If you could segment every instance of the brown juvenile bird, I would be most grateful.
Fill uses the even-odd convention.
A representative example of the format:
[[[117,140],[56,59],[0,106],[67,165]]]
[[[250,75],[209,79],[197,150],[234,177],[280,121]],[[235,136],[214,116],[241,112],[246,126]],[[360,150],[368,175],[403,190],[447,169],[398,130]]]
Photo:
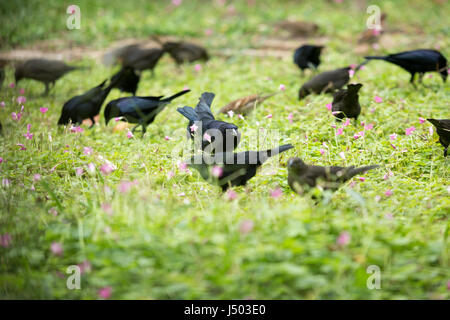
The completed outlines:
[[[262,96],[255,94],[235,100],[229,103],[220,109],[218,113],[223,113],[225,114],[230,111],[232,111],[237,114],[247,115],[251,111],[258,105],[262,103],[262,102],[278,93],[278,92]]]
[[[310,36],[316,34],[319,29],[318,25],[314,23],[302,21],[296,21],[284,20],[286,21],[281,21],[276,23],[275,27],[278,29],[282,29],[288,32],[289,32],[291,37],[301,37]]]
[[[360,174],[372,169],[378,168],[378,165],[374,165],[359,167],[352,166],[348,167],[331,166],[327,167],[308,165],[299,158],[295,157],[288,160],[288,184],[295,192],[301,194],[305,188],[305,190],[319,186],[323,189],[335,191],[344,183],[356,175]]]
[[[15,80],[16,84],[22,79],[31,79],[39,81],[45,83],[45,90],[43,95],[47,95],[49,91],[49,84],[53,84],[51,85],[54,86],[55,81],[62,77],[67,73],[77,69],[82,69],[85,67],[74,66],[70,66],[61,61],[44,59],[31,59],[19,64],[15,66]]]
[[[350,66],[338,69],[330,71],[323,72],[315,76],[305,83],[302,86],[299,91],[299,101],[311,93],[319,94],[323,92],[328,93],[333,92],[337,89],[341,89],[345,85],[347,84],[350,79],[349,73],[352,68]],[[362,66],[369,62],[367,60],[356,67],[354,71],[358,71]]]
[[[439,136],[439,141],[444,148],[444,157],[446,157],[449,144],[450,144],[450,119],[426,119],[435,126],[437,133]]]
[[[385,22],[387,15],[383,12],[380,17],[380,27],[377,29],[366,29],[360,36],[358,40],[358,43],[365,43],[372,44],[377,43],[381,36],[385,27]]]
[[[341,89],[334,93],[332,104],[332,113],[337,119],[341,120],[345,118],[354,118],[356,121],[361,112],[361,107],[359,103],[359,97],[358,92],[363,85],[359,83],[357,84],[351,84],[347,85],[347,89]]]
[[[193,62],[198,60],[202,60],[206,61],[210,58],[205,48],[202,47],[193,43],[187,42],[166,42],[162,44],[163,51],[168,53],[175,61],[178,65],[182,64],[186,62]]]

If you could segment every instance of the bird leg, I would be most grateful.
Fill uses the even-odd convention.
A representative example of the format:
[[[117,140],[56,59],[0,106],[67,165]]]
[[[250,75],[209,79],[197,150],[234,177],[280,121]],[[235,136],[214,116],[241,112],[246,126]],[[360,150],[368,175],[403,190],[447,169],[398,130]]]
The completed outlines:
[[[139,127],[141,125],[140,122],[139,124],[132,128],[131,132],[134,134],[134,133],[138,126]]]
[[[90,119],[92,123],[90,127],[88,128],[90,129],[94,127],[95,123],[95,121],[93,117],[90,118]]]
[[[42,95],[43,96],[47,96],[49,92],[49,84],[47,81],[45,84],[45,90]]]
[[[415,73],[411,73],[410,83],[414,84]]]
[[[423,77],[424,77],[424,73],[419,73],[419,77],[418,80],[419,78],[419,83],[423,84],[422,83]]]

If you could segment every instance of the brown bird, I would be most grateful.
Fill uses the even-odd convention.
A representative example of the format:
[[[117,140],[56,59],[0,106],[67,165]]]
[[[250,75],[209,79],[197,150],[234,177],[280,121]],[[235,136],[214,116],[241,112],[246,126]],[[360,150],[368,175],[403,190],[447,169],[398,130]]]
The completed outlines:
[[[444,148],[444,157],[446,157],[449,144],[450,144],[450,119],[426,119],[435,126],[437,133],[439,136],[439,141]]]
[[[345,118],[354,118],[356,122],[358,117],[361,112],[361,107],[359,103],[359,97],[358,93],[363,84],[357,83],[359,84],[351,84],[347,85],[347,89],[341,89],[334,93],[332,104],[332,113],[336,118],[341,120]]]
[[[43,95],[47,95],[49,91],[49,84],[53,84],[51,85],[54,86],[55,81],[62,77],[67,73],[77,69],[82,69],[86,67],[70,66],[61,61],[44,59],[31,59],[19,64],[15,66],[15,80],[16,84],[22,79],[31,79],[39,81],[45,83],[45,90]]]
[[[314,23],[302,21],[296,21],[284,20],[286,21],[281,21],[276,23],[275,26],[277,29],[281,29],[286,31],[289,32],[291,37],[302,37],[309,36],[313,35],[317,33],[319,29],[318,25]]]
[[[202,60],[206,61],[210,58],[205,48],[193,43],[187,42],[166,42],[162,44],[163,51],[168,53],[175,61],[178,65],[182,64],[186,62],[193,62],[198,60]]]
[[[330,190],[334,191],[338,189],[340,185],[351,179],[354,176],[379,167],[378,165],[374,165],[359,167],[352,166],[348,167],[330,166],[328,167],[309,165],[299,158],[295,157],[288,160],[288,183],[292,190],[300,194],[305,190],[316,187],[318,185],[325,190]]]
[[[349,67],[342,68],[330,71],[323,72],[315,76],[305,83],[302,86],[299,91],[299,101],[311,93],[319,94],[323,92],[328,93],[333,92],[338,89],[340,89],[347,84],[350,79],[349,71],[353,68]],[[355,72],[359,70],[362,66],[369,62],[367,60],[355,68]]]
[[[246,115],[251,111],[258,105],[262,103],[262,102],[278,93],[278,92],[274,93],[263,96],[255,94],[235,100],[229,103],[220,109],[218,113],[223,113],[225,114],[230,111],[232,111],[237,114],[241,114]]]
[[[358,43],[364,43],[373,44],[378,42],[384,29],[385,29],[385,22],[387,15],[383,12],[380,17],[380,28],[378,29],[366,29],[360,36],[358,40]]]

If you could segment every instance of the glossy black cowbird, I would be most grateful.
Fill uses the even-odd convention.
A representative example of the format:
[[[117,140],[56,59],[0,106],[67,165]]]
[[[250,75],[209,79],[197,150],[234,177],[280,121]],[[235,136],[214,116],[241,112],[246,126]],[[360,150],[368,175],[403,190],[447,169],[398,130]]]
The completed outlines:
[[[439,137],[439,141],[444,148],[444,157],[446,157],[449,144],[450,144],[450,119],[426,119],[435,126],[437,133]]]
[[[118,58],[121,63],[123,67],[130,67],[137,71],[151,70],[152,75],[154,75],[154,69],[160,59],[164,54],[164,50],[157,48],[141,48],[138,46],[131,46],[121,54]]]
[[[229,112],[229,111],[233,111],[233,113],[245,115],[251,111],[258,105],[262,103],[262,102],[278,93],[278,92],[262,96],[263,95],[255,94],[249,96],[234,100],[223,107],[219,110],[219,113],[223,113],[225,114]]]
[[[65,125],[71,122],[77,124],[81,124],[84,119],[90,119],[92,122],[91,128],[95,125],[94,117],[98,115],[104,101],[115,83],[111,82],[108,86],[105,87],[107,80],[104,80],[101,84],[80,95],[73,97],[64,104],[60,118],[57,125]]]
[[[78,69],[82,69],[85,67],[74,66],[70,66],[61,61],[54,60],[40,59],[31,59],[24,62],[17,64],[15,68],[15,80],[16,84],[22,79],[31,79],[43,82],[45,86],[45,90],[43,95],[47,95],[49,91],[49,84],[54,85],[55,81],[62,77],[67,73],[74,70]]]
[[[353,68],[349,67],[342,68],[330,71],[323,72],[315,76],[305,83],[302,86],[299,91],[299,101],[311,93],[315,93],[319,94],[323,92],[327,93],[332,92],[343,87],[343,86],[347,84],[350,79],[349,71]],[[368,59],[366,61],[357,66],[354,70],[355,72],[359,70],[362,66],[368,62]]]
[[[164,99],[163,96],[131,97],[125,97],[110,101],[107,105],[104,112],[106,125],[112,118],[121,117],[123,118],[121,120],[131,123],[138,123],[132,130],[133,133],[137,127],[141,126],[144,134],[145,134],[147,126],[153,122],[155,118],[164,108],[168,104],[174,99],[189,92],[191,90],[184,90]]]
[[[352,166],[348,167],[331,166],[327,167],[308,165],[299,158],[295,157],[288,160],[288,184],[295,192],[301,194],[305,190],[318,186],[325,190],[330,190],[335,191],[344,183],[356,175],[379,167],[378,165],[374,165],[359,167]]]
[[[191,157],[186,163],[189,166],[196,169],[205,180],[213,184],[219,185],[223,191],[227,190],[230,186],[242,186],[255,175],[259,166],[260,166],[271,157],[293,148],[289,143],[275,148],[263,151],[248,151],[236,153],[231,152],[221,153],[217,153],[213,155],[209,155],[205,153]]]
[[[334,93],[333,97],[332,106],[332,113],[337,119],[352,118],[356,121],[361,112],[361,107],[359,103],[359,97],[358,92],[363,85],[359,83],[357,84],[348,84],[346,89],[341,89]]]
[[[295,50],[293,60],[296,65],[302,70],[302,72],[306,69],[317,69],[320,63],[320,56],[321,52],[324,47],[323,46],[309,45],[304,45]]]
[[[136,95],[138,84],[140,80],[140,75],[136,74],[136,73],[132,67],[124,67],[119,71],[111,78],[111,82],[116,82],[116,85],[113,87],[118,89],[122,92],[127,92]],[[116,81],[119,77],[120,81]]]
[[[187,129],[189,136],[196,142],[201,142],[201,149],[210,153],[219,152],[229,152],[234,150],[240,142],[241,135],[236,125],[215,119],[211,111],[211,105],[215,95],[214,93],[204,92],[201,96],[197,105],[194,110],[192,107],[186,106],[182,108],[178,108],[177,111],[187,118],[189,122]]]
[[[164,52],[168,53],[175,61],[179,65],[186,62],[193,62],[199,60],[208,60],[209,56],[205,48],[195,44],[187,42],[166,42],[162,45]]]
[[[444,82],[445,82],[448,75],[448,70],[447,60],[439,51],[426,49],[422,49],[418,50],[408,51],[395,54],[391,54],[386,56],[366,56],[365,59],[372,60],[374,59],[387,61],[399,66],[407,71],[411,74],[410,82],[414,83],[415,74],[419,73],[419,81],[421,81],[425,72],[439,72]]]

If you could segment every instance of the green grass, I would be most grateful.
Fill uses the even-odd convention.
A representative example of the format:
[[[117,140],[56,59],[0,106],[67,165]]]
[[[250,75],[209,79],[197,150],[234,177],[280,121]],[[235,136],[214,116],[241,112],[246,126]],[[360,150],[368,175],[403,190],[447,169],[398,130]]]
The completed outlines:
[[[410,87],[408,74],[395,66],[374,60],[358,73],[354,81],[363,83],[360,100],[364,110],[359,120],[375,125],[363,138],[355,140],[352,136],[363,129],[360,125],[346,127],[342,136],[335,136],[334,119],[324,105],[332,101],[329,95],[311,96],[300,102],[296,99],[299,87],[310,75],[302,76],[289,59],[261,58],[235,56],[227,60],[214,56],[198,73],[191,64],[183,66],[181,71],[165,56],[157,66],[155,79],[145,72],[138,91],[139,95],[170,95],[187,85],[192,91],[176,100],[160,114],[141,140],[139,132],[129,140],[125,131],[113,132],[113,123],[106,127],[102,115],[100,124],[79,134],[56,126],[62,105],[70,97],[95,86],[114,71],[88,58],[78,63],[91,66],[91,70],[74,72],[59,80],[49,98],[38,97],[44,88],[40,83],[25,81],[19,84],[27,97],[24,114],[19,122],[11,120],[11,112],[19,112],[18,88],[2,88],[0,99],[6,106],[0,110],[0,119],[4,129],[0,145],[0,179],[10,179],[10,187],[0,187],[0,235],[10,234],[12,241],[7,248],[0,247],[0,299],[22,298],[97,299],[99,288],[112,287],[112,299],[407,299],[448,299],[449,264],[448,237],[450,204],[449,159],[445,159],[435,133],[429,134],[430,123],[419,124],[419,117],[449,118],[449,87],[436,74],[424,80],[426,86]],[[64,37],[79,44],[101,47],[123,37],[146,37],[153,32],[183,36],[203,36],[204,28],[214,27],[215,33],[204,42],[217,50],[223,47],[245,48],[253,33],[271,33],[258,25],[290,16],[317,21],[329,38],[320,71],[359,62],[362,58],[352,54],[352,35],[364,29],[365,12],[352,5],[323,2],[297,5],[293,2],[264,1],[256,10],[236,2],[236,9],[247,19],[232,17],[215,21],[215,15],[223,15],[226,9],[187,0],[173,12],[165,5],[158,9],[154,1],[116,2],[99,1],[92,5],[80,0],[85,25],[81,31],[64,31],[65,7],[59,17],[59,2],[15,1],[2,4],[2,18],[8,19],[1,33],[5,48],[31,45],[30,40]],[[278,130],[280,141],[266,141],[266,145],[293,143],[295,148],[272,160],[245,187],[235,188],[237,199],[229,202],[218,188],[205,183],[197,173],[187,174],[178,169],[175,148],[184,142],[186,121],[175,109],[182,105],[195,105],[202,91],[215,91],[214,111],[231,100],[253,93],[277,91],[280,84],[286,85],[286,91],[267,101],[244,120],[232,119],[244,134],[239,151],[256,147],[254,132],[259,128]],[[310,197],[294,195],[287,184],[286,160],[297,155],[309,163],[324,165],[363,165],[377,163],[382,167],[366,174],[364,183],[355,179],[317,205]],[[448,7],[416,1],[386,1],[379,4],[392,18],[392,25],[422,26],[426,32],[420,46],[431,47],[438,43],[448,58],[448,24],[444,18]],[[93,270],[82,275],[80,291],[66,289],[67,266],[90,261]],[[368,265],[378,265],[381,270],[381,290],[369,290],[366,286]],[[118,168],[107,177],[98,170],[106,158]],[[344,231],[352,235],[348,245],[338,246],[335,241]],[[126,193],[119,192],[120,181],[138,182]],[[53,255],[49,247],[55,242],[62,244],[63,256]],[[248,234],[240,232],[241,224],[249,219],[255,226]],[[270,191],[279,186],[284,194],[278,199],[270,197]],[[5,85],[13,81],[13,70],[8,67]],[[32,140],[25,139],[26,125],[31,124]],[[125,95],[113,90],[107,101]],[[93,174],[87,172],[89,162],[98,167]],[[92,147],[93,155],[84,155],[83,147]],[[416,127],[412,135],[405,136],[405,128]],[[74,174],[77,167],[85,168],[82,177]],[[104,204],[111,204],[112,215],[105,213]],[[159,19],[159,9],[167,13],[167,19]],[[388,140],[391,133],[399,134],[396,141]],[[376,94],[384,99],[382,103],[373,102]],[[286,120],[290,112],[294,116],[292,125]],[[394,174],[387,181],[382,177],[390,171]],[[39,107],[49,107],[49,112],[41,114]],[[27,149],[22,152],[16,143],[23,143]],[[32,181],[35,174],[41,174],[41,181]],[[399,44],[392,51],[408,49]],[[15,14],[6,15],[4,5]],[[389,188],[394,193],[389,197],[384,194]],[[322,156],[323,141],[328,147]],[[338,156],[343,150],[346,161]]]

